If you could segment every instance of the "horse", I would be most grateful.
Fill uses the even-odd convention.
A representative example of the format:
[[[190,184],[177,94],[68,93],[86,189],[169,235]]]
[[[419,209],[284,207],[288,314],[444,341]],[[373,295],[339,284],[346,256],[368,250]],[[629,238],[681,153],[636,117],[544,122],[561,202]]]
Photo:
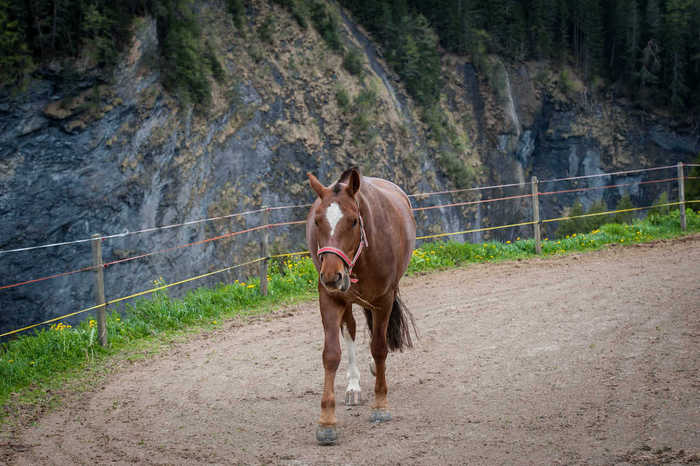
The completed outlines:
[[[414,319],[399,297],[399,282],[408,267],[415,244],[416,226],[408,196],[392,182],[378,178],[361,176],[358,168],[354,167],[343,172],[337,182],[326,187],[312,173],[308,173],[309,183],[317,197],[311,207],[306,222],[306,238],[312,260],[318,272],[319,307],[324,331],[323,364],[325,374],[320,417],[316,433],[317,442],[322,445],[334,445],[337,441],[334,383],[335,375],[341,359],[340,336],[342,332],[348,356],[348,384],[345,396],[345,405],[361,404],[360,373],[357,366],[355,342],[356,323],[352,313],[352,305],[357,304],[363,308],[371,338],[370,348],[374,364],[370,363],[370,369],[375,375],[375,394],[370,420],[376,423],[390,421],[385,371],[387,352],[413,347],[410,329],[417,336]]]

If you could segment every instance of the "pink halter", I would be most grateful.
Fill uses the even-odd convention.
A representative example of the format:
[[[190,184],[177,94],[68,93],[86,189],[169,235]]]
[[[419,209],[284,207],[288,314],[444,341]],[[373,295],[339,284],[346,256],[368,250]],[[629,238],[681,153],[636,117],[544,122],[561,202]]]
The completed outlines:
[[[319,257],[325,253],[331,253],[337,255],[345,263],[348,268],[348,274],[352,275],[352,270],[364,248],[368,246],[362,216],[358,214],[361,228],[361,239],[360,244],[352,260],[340,249],[330,246],[323,247],[318,249],[317,254]],[[353,283],[357,283],[358,279],[350,277],[350,281]]]

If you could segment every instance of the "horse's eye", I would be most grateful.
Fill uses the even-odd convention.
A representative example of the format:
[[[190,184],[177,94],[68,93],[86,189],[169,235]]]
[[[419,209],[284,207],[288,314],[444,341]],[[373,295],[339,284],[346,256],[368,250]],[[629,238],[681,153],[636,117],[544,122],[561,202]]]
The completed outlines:
[[[317,219],[316,219],[314,220],[315,226],[317,226],[318,228],[319,224]]]
[[[358,221],[359,220],[355,219],[354,218],[352,226],[355,227],[357,225]]]

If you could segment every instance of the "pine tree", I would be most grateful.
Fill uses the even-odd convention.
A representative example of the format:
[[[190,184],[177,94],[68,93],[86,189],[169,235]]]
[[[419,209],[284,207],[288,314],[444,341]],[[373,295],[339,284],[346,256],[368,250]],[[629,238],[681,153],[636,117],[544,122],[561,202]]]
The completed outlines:
[[[556,9],[556,1],[550,0],[533,0],[528,13],[528,17],[531,53],[537,58],[541,59],[551,56],[551,51],[553,44],[553,32],[554,20]]]
[[[666,6],[666,14],[664,15],[665,41],[667,51],[666,56],[667,61],[666,72],[671,104],[676,111],[681,110],[685,105],[685,99],[688,89],[685,81],[686,65],[686,41],[689,33],[688,29],[690,14],[690,5],[689,0],[669,0]]]
[[[0,86],[5,84],[16,85],[21,85],[32,66],[32,60],[25,39],[21,24],[16,16],[18,12],[12,9],[10,3],[6,0],[0,0]]]
[[[628,80],[632,80],[635,73],[638,61],[640,45],[640,21],[638,4],[636,0],[630,0],[627,5],[628,7],[628,12],[626,24],[625,39],[624,62],[624,72]]]
[[[568,0],[558,0],[557,4],[556,25],[556,49],[555,56],[562,64],[566,61],[570,44],[569,24],[570,20],[570,10],[568,4]]]

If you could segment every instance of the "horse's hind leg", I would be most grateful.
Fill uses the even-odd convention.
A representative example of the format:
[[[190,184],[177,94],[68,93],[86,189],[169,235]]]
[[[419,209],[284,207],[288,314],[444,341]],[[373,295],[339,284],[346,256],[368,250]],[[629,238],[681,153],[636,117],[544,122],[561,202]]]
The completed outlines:
[[[352,305],[348,304],[345,310],[343,321],[343,335],[348,356],[348,383],[345,396],[345,406],[360,405],[361,401],[360,373],[358,368],[357,361],[355,338],[356,336],[356,324],[352,312]]]
[[[372,332],[371,351],[375,364],[376,375],[375,382],[375,399],[372,407],[373,409],[370,420],[373,422],[382,422],[391,420],[387,399],[388,389],[386,381],[386,358],[388,353],[387,334],[389,319],[393,304],[393,294],[383,299],[381,305],[376,307],[376,310],[372,311],[372,321],[373,319]]]

